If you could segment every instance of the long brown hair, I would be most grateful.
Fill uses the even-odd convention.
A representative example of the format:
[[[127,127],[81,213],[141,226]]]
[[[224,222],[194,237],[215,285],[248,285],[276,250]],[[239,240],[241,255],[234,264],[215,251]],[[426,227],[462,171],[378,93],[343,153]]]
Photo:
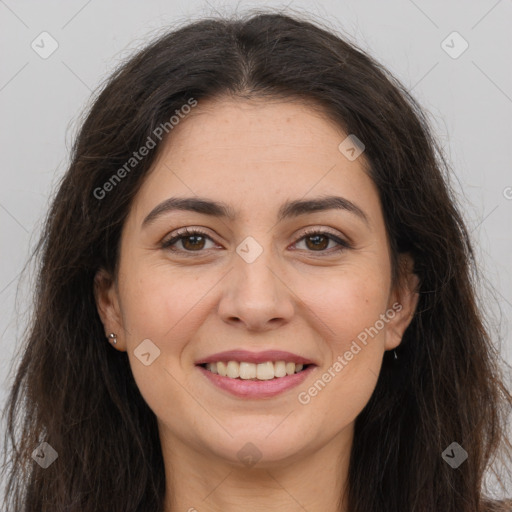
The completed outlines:
[[[297,98],[314,104],[346,131],[363,140],[370,174],[378,189],[393,256],[393,278],[399,279],[398,253],[411,252],[420,282],[418,308],[395,355],[386,352],[375,392],[357,419],[349,471],[349,508],[351,512],[391,511],[396,512],[470,512],[490,510],[483,492],[484,477],[498,453],[508,461],[512,448],[505,435],[512,398],[501,377],[499,353],[492,341],[476,297],[477,271],[471,242],[450,183],[449,168],[430,130],[426,115],[405,88],[374,59],[318,22],[276,12],[254,12],[244,17],[200,19],[167,33],[125,62],[99,92],[76,138],[69,167],[59,184],[34,256],[40,258],[33,316],[27,332],[7,407],[6,462],[11,467],[4,510],[11,512],[162,511],[165,487],[164,468],[155,416],[143,399],[133,379],[126,353],[118,353],[106,341],[93,294],[93,277],[101,266],[115,275],[121,231],[133,199],[156,158],[161,142],[103,197],[97,192],[172,114],[192,99],[199,101],[228,94],[237,97]],[[44,470],[30,456],[43,440],[59,454],[54,463]],[[455,470],[442,458],[443,451],[454,441],[467,451],[468,459]]]

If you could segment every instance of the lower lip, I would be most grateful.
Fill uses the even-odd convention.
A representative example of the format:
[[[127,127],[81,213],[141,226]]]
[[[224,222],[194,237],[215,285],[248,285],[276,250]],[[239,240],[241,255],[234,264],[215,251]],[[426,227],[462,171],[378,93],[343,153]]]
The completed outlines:
[[[270,380],[256,381],[251,380],[235,379],[218,375],[211,372],[200,366],[196,366],[214,385],[238,397],[255,399],[262,398],[269,398],[275,396],[301,384],[311,373],[316,366],[310,364],[306,369],[294,374]]]

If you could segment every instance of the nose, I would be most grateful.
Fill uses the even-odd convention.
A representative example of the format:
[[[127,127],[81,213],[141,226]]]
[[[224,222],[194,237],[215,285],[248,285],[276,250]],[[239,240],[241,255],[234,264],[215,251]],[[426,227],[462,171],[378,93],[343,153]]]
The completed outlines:
[[[282,266],[272,254],[270,249],[265,249],[255,260],[249,263],[236,253],[234,257],[233,267],[224,283],[224,288],[217,312],[225,322],[236,325],[241,325],[251,331],[268,331],[284,325],[290,321],[295,311],[295,300],[293,292],[293,287]]]

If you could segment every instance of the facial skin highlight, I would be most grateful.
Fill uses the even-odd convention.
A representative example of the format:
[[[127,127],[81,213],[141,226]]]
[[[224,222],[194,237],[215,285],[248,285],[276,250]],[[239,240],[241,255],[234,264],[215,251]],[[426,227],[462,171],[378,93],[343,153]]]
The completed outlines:
[[[384,352],[398,346],[415,310],[417,281],[414,275],[401,288],[392,288],[389,246],[377,189],[363,167],[364,155],[350,162],[337,148],[348,135],[309,106],[297,102],[224,98],[201,101],[191,114],[175,126],[155,164],[135,198],[122,232],[117,280],[100,270],[95,281],[98,309],[107,334],[114,331],[118,335],[117,350],[127,351],[136,384],[158,421],[167,480],[166,512],[186,511],[299,510],[334,512],[346,483],[354,421],[369,400],[377,381]],[[303,383],[270,399],[238,398],[212,385],[194,362],[217,352],[236,349],[252,351],[283,350],[311,359],[318,365]],[[371,327],[398,302],[402,307],[307,405],[299,403],[298,394],[308,390],[365,329]],[[165,211],[143,225],[144,218],[166,199],[195,197],[226,204],[235,216],[231,219],[183,210]],[[280,207],[288,201],[312,199],[338,195],[360,208],[369,221],[346,209],[329,209],[277,220]],[[161,350],[158,358],[147,367],[133,353],[144,339],[149,339]],[[248,263],[235,250],[249,236],[263,249],[255,261]],[[171,247],[161,247],[182,228],[203,231],[207,239],[182,238]],[[240,452],[249,442],[257,448],[262,457],[251,468],[240,460]],[[345,242],[347,248],[318,234],[325,232]]]

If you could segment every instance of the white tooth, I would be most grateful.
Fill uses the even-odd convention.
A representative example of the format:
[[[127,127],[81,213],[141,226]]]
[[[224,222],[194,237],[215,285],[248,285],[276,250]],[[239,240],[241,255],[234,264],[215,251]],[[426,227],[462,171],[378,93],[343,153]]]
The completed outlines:
[[[291,362],[287,362],[286,365],[286,373],[289,375],[293,375],[295,372],[295,363]]]
[[[227,376],[227,366],[225,362],[217,362],[217,371],[220,376]]]
[[[227,365],[227,376],[231,378],[237,378],[239,377],[240,367],[239,363],[235,361],[229,361]]]
[[[287,375],[286,370],[286,363],[283,361],[278,361],[274,363],[274,373],[275,377],[283,377]]]
[[[296,364],[292,362],[276,361],[277,362],[268,361],[264,363],[257,364],[246,362],[231,361],[227,362],[219,361],[215,363],[209,363],[205,366],[208,370],[221,376],[232,378],[238,378],[246,380],[254,379],[263,380],[270,380],[274,378],[279,378],[299,372],[303,370],[304,364]]]
[[[257,378],[261,380],[270,380],[274,378],[274,366],[273,362],[268,361],[270,362],[261,363],[257,364],[256,369],[257,367]]]
[[[239,375],[241,379],[252,379],[256,378],[257,374],[256,368],[256,364],[252,363],[245,362],[241,362],[239,365]]]
[[[207,365],[207,369],[212,372],[212,373],[217,374],[217,363],[208,363]]]

